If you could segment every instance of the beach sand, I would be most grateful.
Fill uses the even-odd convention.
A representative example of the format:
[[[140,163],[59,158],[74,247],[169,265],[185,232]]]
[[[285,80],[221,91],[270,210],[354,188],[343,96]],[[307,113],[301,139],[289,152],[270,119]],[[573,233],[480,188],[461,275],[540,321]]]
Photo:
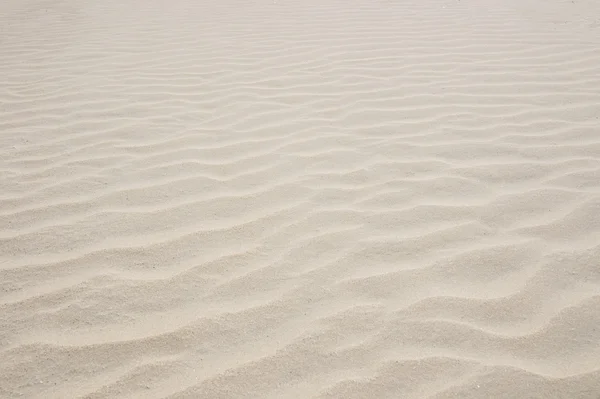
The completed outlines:
[[[3,0],[0,9],[0,398],[180,398],[233,399],[534,398],[599,399],[600,387],[600,2],[588,0],[170,0]]]

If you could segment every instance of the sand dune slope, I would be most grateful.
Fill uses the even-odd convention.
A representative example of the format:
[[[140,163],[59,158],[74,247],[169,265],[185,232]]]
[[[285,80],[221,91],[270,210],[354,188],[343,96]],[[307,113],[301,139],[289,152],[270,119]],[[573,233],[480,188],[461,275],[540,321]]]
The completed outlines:
[[[600,390],[600,3],[596,1],[486,0],[199,0],[6,0],[0,3],[0,398],[343,398],[559,398],[598,399]]]

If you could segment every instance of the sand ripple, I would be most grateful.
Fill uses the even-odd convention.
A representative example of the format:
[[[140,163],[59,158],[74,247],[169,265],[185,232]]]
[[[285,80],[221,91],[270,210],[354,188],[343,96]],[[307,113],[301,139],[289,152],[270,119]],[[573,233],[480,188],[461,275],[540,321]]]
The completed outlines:
[[[600,24],[598,2],[485,1],[286,0],[168,1],[8,0],[0,4],[0,342],[0,398],[560,398],[597,399],[600,392]]]

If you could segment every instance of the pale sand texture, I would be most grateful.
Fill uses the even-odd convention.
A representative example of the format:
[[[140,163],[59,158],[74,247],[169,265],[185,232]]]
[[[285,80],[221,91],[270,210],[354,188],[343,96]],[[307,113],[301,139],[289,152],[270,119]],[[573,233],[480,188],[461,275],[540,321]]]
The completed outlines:
[[[366,398],[600,398],[600,2],[596,0],[302,0],[2,0],[0,12],[0,398]]]

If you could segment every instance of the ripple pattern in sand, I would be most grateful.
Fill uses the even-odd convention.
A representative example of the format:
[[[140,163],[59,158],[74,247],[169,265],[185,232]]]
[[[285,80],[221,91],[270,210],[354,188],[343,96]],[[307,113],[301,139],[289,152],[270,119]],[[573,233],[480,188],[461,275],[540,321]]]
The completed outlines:
[[[600,69],[598,5],[583,1],[534,13],[533,1],[377,0],[127,1],[9,0],[0,4],[0,398],[6,398],[507,398],[597,398],[600,387]]]

